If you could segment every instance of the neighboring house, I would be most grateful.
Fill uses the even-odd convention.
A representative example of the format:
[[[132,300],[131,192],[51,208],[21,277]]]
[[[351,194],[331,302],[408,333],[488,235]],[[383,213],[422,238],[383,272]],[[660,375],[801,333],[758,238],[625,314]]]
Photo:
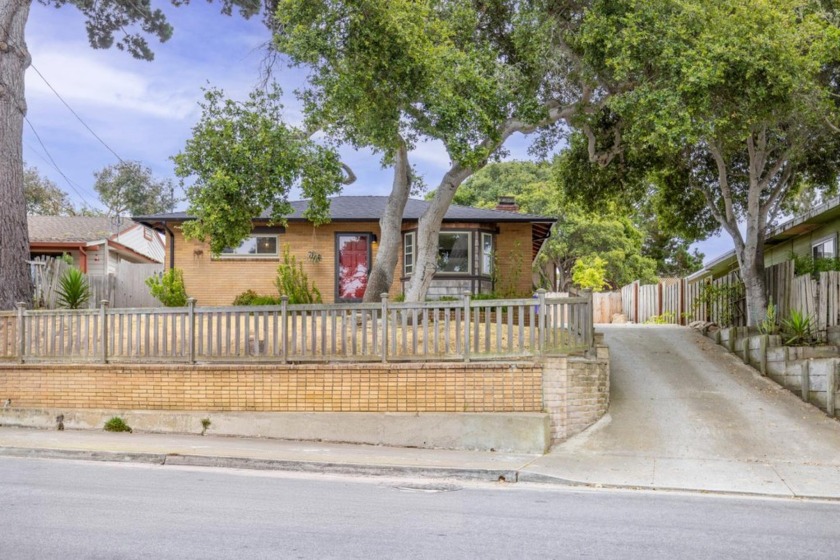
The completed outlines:
[[[148,227],[124,218],[118,223],[110,217],[64,216],[27,216],[31,258],[46,256],[57,257],[66,253],[72,257],[76,266],[90,275],[115,274],[121,262],[136,263],[162,263],[165,255],[164,242],[160,234]]]
[[[288,246],[322,294],[325,302],[358,301],[364,296],[369,270],[377,251],[380,232],[378,221],[388,200],[386,196],[340,196],[331,199],[331,222],[316,228],[302,217],[307,201],[292,202],[294,213],[288,217],[288,227],[269,226],[267,214],[254,219],[253,234],[238,247],[228,249],[216,257],[211,256],[208,244],[184,239],[180,226],[191,218],[184,212],[134,217],[136,221],[165,233],[167,237],[166,267],[182,269],[188,294],[204,305],[229,305],[238,294],[250,289],[262,294],[277,293],[274,283],[284,247]],[[499,290],[523,294],[530,293],[532,286],[531,264],[556,219],[519,213],[511,198],[494,210],[451,205],[444,219],[439,239],[438,268],[428,297],[455,296],[468,290],[474,293],[488,293]],[[417,221],[429,205],[426,201],[409,199],[404,212],[401,249],[390,293],[395,296],[401,293],[415,270]],[[493,273],[497,264],[499,274]]]
[[[822,204],[773,228],[768,232],[764,246],[765,256],[765,266],[769,267],[790,260],[794,254],[801,257],[810,255],[815,258],[834,258],[840,256],[838,249],[838,234],[840,230],[840,197],[835,197]],[[689,283],[708,277],[718,278],[739,269],[734,249],[710,261],[700,270],[686,278]]]

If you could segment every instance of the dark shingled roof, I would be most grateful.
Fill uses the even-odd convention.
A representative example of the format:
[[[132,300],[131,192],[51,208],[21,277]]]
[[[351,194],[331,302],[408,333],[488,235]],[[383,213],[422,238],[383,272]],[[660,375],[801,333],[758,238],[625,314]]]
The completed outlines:
[[[104,216],[31,216],[27,216],[28,228],[30,242],[84,242],[97,241],[108,238],[135,225],[134,221],[127,219],[123,219],[121,225],[117,228],[113,225],[110,217]]]
[[[378,220],[384,211],[388,196],[339,196],[331,198],[330,213],[333,221],[369,221]],[[551,223],[556,222],[555,218],[507,211],[484,209],[455,205],[451,205],[443,220],[447,222],[528,222]],[[408,199],[402,219],[416,222],[431,203],[423,200]],[[189,220],[190,216],[184,212],[133,217],[135,221],[146,223]],[[308,201],[291,201],[294,213],[286,218],[290,221],[304,221],[303,214],[308,205]],[[265,219],[269,218],[269,212],[264,212],[259,218]]]

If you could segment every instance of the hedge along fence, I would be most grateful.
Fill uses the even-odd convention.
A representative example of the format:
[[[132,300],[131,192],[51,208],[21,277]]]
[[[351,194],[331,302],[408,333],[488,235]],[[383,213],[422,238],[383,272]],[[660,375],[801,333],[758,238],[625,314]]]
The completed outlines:
[[[474,300],[466,293],[461,300],[418,303],[392,303],[384,293],[379,304],[288,305],[285,299],[280,306],[250,307],[198,307],[192,299],[185,308],[135,309],[110,309],[105,302],[95,310],[27,310],[21,305],[15,314],[0,316],[0,357],[27,362],[246,362],[413,361],[461,360],[530,357],[550,352],[571,353],[593,349],[594,339],[591,292],[581,297],[548,297],[541,289],[533,299]]]

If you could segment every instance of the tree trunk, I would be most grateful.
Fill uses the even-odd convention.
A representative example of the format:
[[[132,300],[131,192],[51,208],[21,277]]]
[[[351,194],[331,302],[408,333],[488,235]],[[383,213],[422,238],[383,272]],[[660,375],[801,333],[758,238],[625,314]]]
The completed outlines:
[[[406,301],[413,302],[423,301],[430,285],[437,268],[438,246],[438,237],[443,219],[458,187],[473,171],[454,164],[444,177],[441,183],[435,191],[435,195],[429,206],[419,220],[417,235],[417,254],[414,270],[406,292]]]
[[[364,297],[364,302],[376,302],[380,300],[381,293],[389,292],[394,278],[394,272],[397,266],[401,241],[401,228],[404,209],[409,196],[411,181],[407,150],[405,143],[401,142],[395,157],[393,186],[384,211],[380,219],[380,233],[379,248],[370,273]]]
[[[24,30],[31,4],[31,0],[0,0],[0,202],[0,288],[0,309],[13,309],[16,302],[31,300],[31,281],[28,273],[29,245],[23,184],[22,134],[26,107],[24,93],[24,76],[31,59],[25,43]]]
[[[767,226],[758,224],[754,226],[749,226],[743,246],[742,256],[738,258],[741,277],[745,287],[747,326],[756,326],[766,317],[767,301],[764,254],[764,230]]]

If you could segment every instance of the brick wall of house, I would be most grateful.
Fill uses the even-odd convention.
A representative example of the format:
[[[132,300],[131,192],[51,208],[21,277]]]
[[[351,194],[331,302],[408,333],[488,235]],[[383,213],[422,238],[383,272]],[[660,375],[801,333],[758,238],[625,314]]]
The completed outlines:
[[[218,411],[298,412],[537,412],[543,410],[542,369],[537,363],[357,364],[275,365],[93,365],[0,365],[0,400],[10,399],[14,408]]]
[[[213,259],[208,245],[197,241],[185,240],[179,228],[175,227],[175,267],[183,270],[187,294],[197,299],[199,305],[230,305],[237,295],[249,289],[265,295],[277,295],[277,290],[274,284],[278,266],[282,260],[283,246],[288,245],[291,252],[303,266],[304,270],[321,293],[325,302],[334,302],[335,280],[335,234],[341,232],[380,234],[378,222],[363,223],[331,223],[315,228],[305,223],[291,223],[279,237],[281,258]],[[398,268],[390,292],[392,297],[401,293]],[[321,262],[313,263],[306,257],[311,250],[321,254]],[[376,251],[371,251],[374,259]],[[166,262],[169,266],[168,252]]]
[[[496,242],[496,261],[502,273],[498,275],[498,284],[495,289],[499,293],[505,293],[505,291],[513,291],[513,296],[531,296],[533,284],[531,271],[532,257],[532,225],[528,223],[500,223]]]

